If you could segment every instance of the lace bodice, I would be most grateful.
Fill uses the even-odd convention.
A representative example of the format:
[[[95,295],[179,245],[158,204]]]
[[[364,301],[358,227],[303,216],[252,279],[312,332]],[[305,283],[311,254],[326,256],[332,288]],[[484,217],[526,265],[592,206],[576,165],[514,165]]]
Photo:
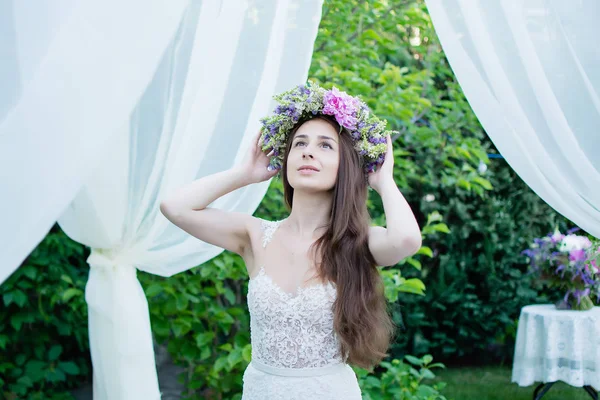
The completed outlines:
[[[333,315],[332,306],[336,296],[336,289],[333,283],[321,284],[298,288],[297,293],[293,294],[285,291],[266,273],[264,267],[261,266],[257,275],[250,279],[248,291],[248,303],[251,319],[252,358],[268,365],[284,368],[301,368],[320,367],[343,362],[339,349],[339,342],[333,327]],[[263,248],[268,244],[281,221],[266,221],[262,220]]]

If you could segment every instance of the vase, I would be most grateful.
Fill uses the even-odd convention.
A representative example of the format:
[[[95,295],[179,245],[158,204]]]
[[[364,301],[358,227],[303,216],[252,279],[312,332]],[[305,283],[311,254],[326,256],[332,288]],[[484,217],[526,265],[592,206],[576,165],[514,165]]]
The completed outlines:
[[[555,303],[556,309],[561,310],[565,310],[584,311],[592,309],[594,305],[589,295],[581,296],[579,302],[575,296],[569,296],[567,300],[563,299]]]

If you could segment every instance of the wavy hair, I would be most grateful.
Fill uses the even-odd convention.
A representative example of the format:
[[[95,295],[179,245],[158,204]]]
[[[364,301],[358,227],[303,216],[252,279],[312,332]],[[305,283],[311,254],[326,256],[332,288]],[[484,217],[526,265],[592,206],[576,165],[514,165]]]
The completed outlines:
[[[337,289],[337,296],[333,305],[334,317],[334,328],[340,341],[340,351],[346,362],[367,369],[377,365],[386,355],[396,329],[388,312],[383,281],[377,269],[376,262],[368,247],[368,236],[371,220],[366,204],[368,193],[367,181],[363,171],[363,160],[354,149],[352,139],[346,128],[342,128],[339,138],[339,149],[340,153],[338,173],[335,185],[332,190],[333,197],[332,208],[326,228],[326,232],[311,245],[311,250],[320,257],[320,262],[315,260],[317,276],[323,280],[335,282]],[[288,208],[292,208],[294,191],[287,179],[287,159],[295,133],[301,125],[311,119],[320,118],[330,123],[340,133],[340,126],[334,118],[326,115],[318,114],[311,118],[299,121],[289,134],[281,173],[285,201]]]

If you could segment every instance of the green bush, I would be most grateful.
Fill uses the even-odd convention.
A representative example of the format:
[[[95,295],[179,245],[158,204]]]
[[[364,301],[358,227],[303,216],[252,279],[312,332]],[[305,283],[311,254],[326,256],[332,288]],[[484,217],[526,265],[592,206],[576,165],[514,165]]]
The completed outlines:
[[[494,162],[487,173],[495,189],[486,199],[445,188],[427,187],[418,195],[433,194],[435,198],[433,202],[422,201],[419,208],[424,212],[433,209],[442,211],[451,234],[438,236],[431,245],[435,256],[424,264],[420,275],[427,284],[426,297],[406,297],[402,299],[406,330],[396,345],[396,351],[420,353],[431,352],[440,359],[455,362],[502,362],[512,360],[517,325],[520,309],[526,304],[551,302],[548,296],[540,291],[541,285],[528,274],[527,260],[521,254],[533,237],[544,235],[555,226],[563,228],[572,225],[548,206],[521,181],[503,159]]]
[[[7,399],[59,399],[70,398],[66,390],[80,385],[90,378],[91,364],[89,353],[87,322],[87,308],[84,297],[85,284],[89,270],[85,261],[88,252],[84,246],[72,241],[56,225],[10,278],[0,286],[1,305],[0,316],[0,397]]]
[[[406,362],[396,359],[382,362],[380,368],[384,370],[380,376],[375,376],[364,370],[355,368],[359,381],[363,396],[363,400],[447,400],[440,392],[446,386],[444,382],[433,383],[430,385],[426,383],[437,377],[431,370],[438,368],[445,368],[444,364],[438,363],[432,364],[433,358],[430,354],[420,358],[410,356],[405,356]]]
[[[156,341],[161,344],[165,344],[174,361],[185,368],[185,374],[182,378],[188,390],[185,398],[219,399],[224,397],[235,399],[241,398],[241,376],[250,359],[251,354],[248,310],[246,305],[247,275],[243,260],[240,256],[226,251],[200,267],[166,278],[143,273],[138,273],[149,301],[152,328]]]

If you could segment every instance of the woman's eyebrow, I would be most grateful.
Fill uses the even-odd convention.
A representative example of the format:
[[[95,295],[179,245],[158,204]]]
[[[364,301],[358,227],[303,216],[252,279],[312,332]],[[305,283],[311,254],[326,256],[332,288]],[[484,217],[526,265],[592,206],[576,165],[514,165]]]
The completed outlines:
[[[319,140],[320,139],[331,140],[337,143],[337,141],[331,137],[322,135],[318,135]],[[308,138],[308,136],[304,134],[300,134],[295,137],[295,139],[300,138]]]

